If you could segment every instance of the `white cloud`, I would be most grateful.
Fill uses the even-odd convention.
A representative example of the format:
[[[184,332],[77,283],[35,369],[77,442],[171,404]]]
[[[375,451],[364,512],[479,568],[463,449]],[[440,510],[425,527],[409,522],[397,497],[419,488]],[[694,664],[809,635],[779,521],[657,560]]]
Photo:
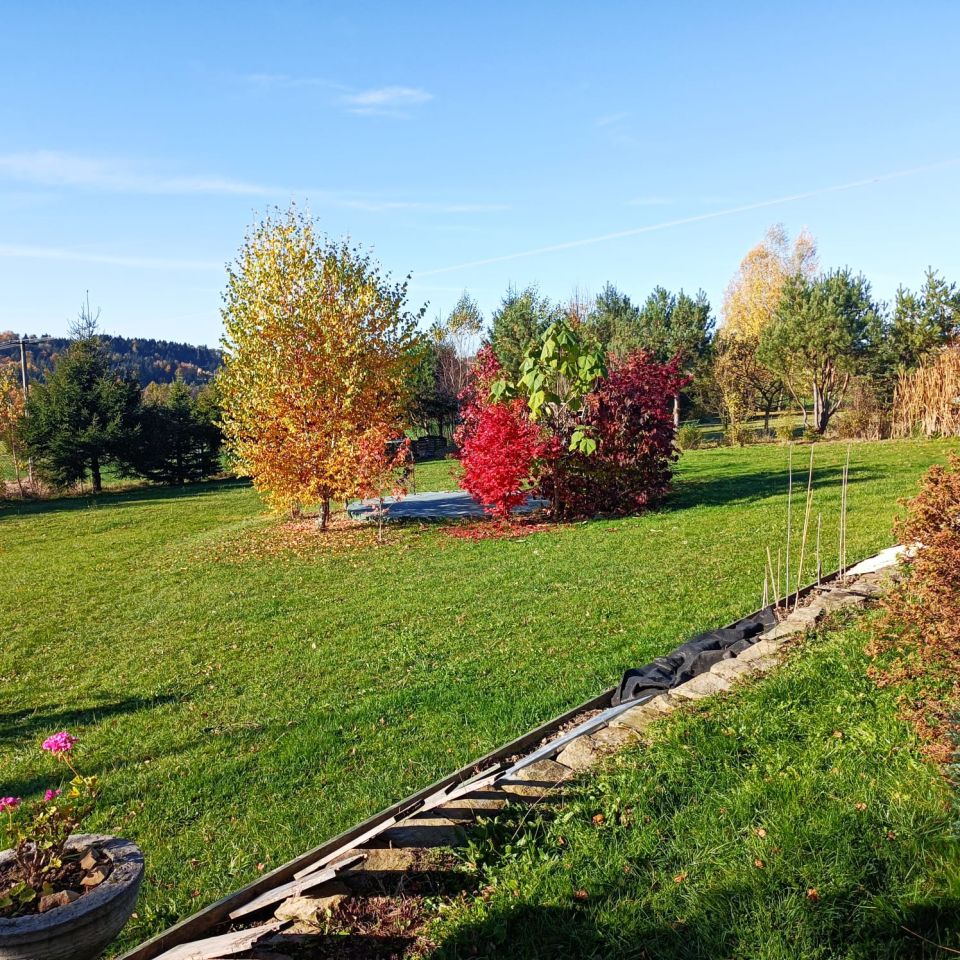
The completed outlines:
[[[322,88],[336,94],[331,103],[354,114],[403,118],[408,117],[410,108],[426,103],[434,99],[434,95],[428,91],[418,87],[399,85],[390,85],[360,89],[315,76],[265,72],[255,72],[243,76],[240,80],[250,86],[263,90],[292,90],[300,88]]]
[[[402,117],[407,116],[405,109],[434,99],[433,95],[420,88],[401,86],[387,86],[343,94],[341,101],[354,114]]]
[[[595,119],[594,123],[595,127],[601,128],[616,125],[627,119],[631,115],[627,112],[621,112],[602,116]]]
[[[468,202],[435,202],[359,195],[319,188],[273,185],[216,176],[167,176],[141,172],[123,161],[87,157],[56,151],[36,151],[0,155],[0,182],[7,180],[50,188],[69,188],[121,193],[157,195],[219,195],[270,198],[279,202],[290,197],[303,198],[316,205],[374,213],[413,212],[432,214],[475,214],[507,210],[506,205]]]
[[[384,107],[407,106],[426,102],[433,99],[433,95],[419,88],[415,88],[399,86],[389,86],[370,89],[356,93],[345,95],[344,101],[353,105],[361,107]]]
[[[114,266],[167,270],[221,270],[224,264],[214,261],[154,257],[133,256],[59,247],[50,247],[16,244],[0,244],[0,258],[11,258],[34,259],[93,263]]]
[[[54,151],[35,151],[0,155],[0,178],[52,187],[81,187],[128,193],[165,194],[217,194],[255,196],[266,196],[278,193],[277,189],[254,183],[227,178],[202,176],[174,177],[138,172],[121,162],[87,157]]]

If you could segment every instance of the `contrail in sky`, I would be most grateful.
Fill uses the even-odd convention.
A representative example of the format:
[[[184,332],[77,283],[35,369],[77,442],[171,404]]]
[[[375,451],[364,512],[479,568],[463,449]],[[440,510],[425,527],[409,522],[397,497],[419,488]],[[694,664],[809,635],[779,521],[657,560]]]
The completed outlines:
[[[706,221],[749,211],[860,188],[879,183],[952,167],[960,164],[960,157],[937,163],[898,171],[846,183],[760,201],[715,211],[614,232],[592,237],[549,245],[513,253],[469,261],[454,265],[414,273],[415,279],[449,273],[459,270],[531,257],[645,234],[684,225]]]

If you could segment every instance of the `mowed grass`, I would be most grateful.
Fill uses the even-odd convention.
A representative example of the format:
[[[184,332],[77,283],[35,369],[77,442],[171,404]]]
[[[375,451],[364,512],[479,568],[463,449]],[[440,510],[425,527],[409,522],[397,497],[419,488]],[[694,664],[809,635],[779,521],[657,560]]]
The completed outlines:
[[[47,786],[55,773],[37,751],[41,736],[65,727],[81,734],[85,769],[101,776],[104,797],[92,827],[133,837],[148,859],[148,883],[120,946],[128,946],[467,761],[615,683],[623,669],[648,661],[698,630],[722,624],[758,606],[766,546],[782,540],[786,500],[786,447],[691,451],[679,463],[677,489],[664,508],[637,518],[576,524],[517,540],[462,541],[432,526],[393,529],[386,544],[271,555],[247,547],[272,528],[254,491],[240,483],[209,484],[176,491],[150,489],[0,508],[0,560],[5,588],[0,596],[0,792],[28,796]],[[897,498],[912,493],[922,472],[957,446],[946,442],[886,442],[852,446],[849,558],[889,545]],[[823,511],[825,569],[835,566],[840,479],[846,445],[822,444],[816,450],[815,512]],[[447,463],[424,465],[419,489],[449,486]],[[805,483],[807,447],[793,455]]]
[[[650,744],[622,752],[597,775],[582,778],[558,808],[510,811],[485,826],[470,852],[482,895],[452,911],[432,932],[441,945],[437,958],[658,958],[662,960],[840,960],[946,956],[960,948],[960,837],[955,800],[942,773],[922,759],[913,730],[897,717],[897,689],[878,690],[866,674],[865,631],[850,624],[806,642],[773,677],[658,721],[646,732]]]

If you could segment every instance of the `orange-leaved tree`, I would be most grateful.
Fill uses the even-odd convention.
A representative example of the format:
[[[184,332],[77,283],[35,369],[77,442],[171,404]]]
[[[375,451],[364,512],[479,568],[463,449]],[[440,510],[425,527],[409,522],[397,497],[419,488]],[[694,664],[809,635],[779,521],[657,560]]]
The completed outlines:
[[[248,234],[235,263],[229,268],[223,308],[225,357],[220,379],[223,402],[223,423],[229,447],[241,472],[248,474],[272,508],[297,513],[308,504],[318,504],[321,529],[327,526],[331,501],[354,497],[366,472],[362,461],[371,439],[401,434],[409,368],[415,357],[416,324],[423,312],[411,313],[406,307],[407,282],[393,284],[370,255],[344,241],[331,241],[318,232],[312,220],[293,209],[266,218]]]

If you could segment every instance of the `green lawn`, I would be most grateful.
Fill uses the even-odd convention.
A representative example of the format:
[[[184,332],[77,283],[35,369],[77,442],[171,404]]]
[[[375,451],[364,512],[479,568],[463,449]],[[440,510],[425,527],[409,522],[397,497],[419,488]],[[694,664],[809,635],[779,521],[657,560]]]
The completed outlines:
[[[878,690],[866,675],[865,632],[854,623],[809,641],[777,675],[659,722],[649,729],[650,745],[623,752],[600,773],[575,784],[560,807],[510,811],[486,825],[468,856],[484,894],[449,914],[432,932],[442,945],[437,958],[657,958],[661,960],[828,960],[947,956],[921,938],[956,951],[960,944],[960,833],[949,785],[935,768],[922,760],[913,731],[897,717],[896,690]]]
[[[680,462],[677,490],[665,508],[638,518],[578,524],[519,540],[471,542],[449,538],[442,529],[409,527],[391,533],[387,545],[265,556],[244,546],[270,525],[253,490],[237,482],[0,506],[0,550],[5,587],[0,599],[0,786],[5,794],[30,795],[46,786],[50,775],[36,748],[41,736],[66,726],[83,736],[87,769],[102,776],[103,800],[94,827],[134,837],[147,853],[149,879],[123,944],[135,942],[328,836],[613,683],[624,668],[646,662],[696,631],[731,620],[759,605],[765,547],[780,540],[784,521],[786,448],[771,446],[693,451]],[[957,446],[944,442],[854,444],[850,496],[850,557],[889,545],[896,498],[911,493],[921,472]],[[816,510],[824,512],[825,566],[835,565],[840,468],[847,446],[818,446]],[[448,462],[422,467],[420,489],[444,487]],[[808,447],[796,450],[804,477]]]

